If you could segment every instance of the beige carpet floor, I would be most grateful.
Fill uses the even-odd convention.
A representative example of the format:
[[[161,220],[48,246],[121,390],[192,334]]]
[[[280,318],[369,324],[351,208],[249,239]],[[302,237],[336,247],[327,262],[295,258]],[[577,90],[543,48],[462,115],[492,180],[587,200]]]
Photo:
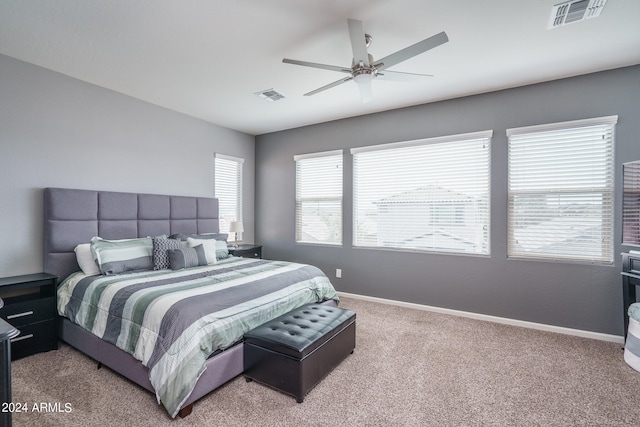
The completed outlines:
[[[357,312],[357,348],[351,355],[306,396],[301,405],[295,399],[254,382],[248,383],[240,376],[197,402],[191,415],[184,419],[170,419],[153,395],[106,368],[98,370],[94,361],[65,345],[56,351],[31,356],[13,363],[13,402],[25,402],[31,411],[13,415],[13,426],[339,426],[640,426],[640,374],[624,363],[621,346],[617,344],[491,323],[343,297],[341,306]],[[67,407],[69,412],[31,412],[32,404],[42,402]]]

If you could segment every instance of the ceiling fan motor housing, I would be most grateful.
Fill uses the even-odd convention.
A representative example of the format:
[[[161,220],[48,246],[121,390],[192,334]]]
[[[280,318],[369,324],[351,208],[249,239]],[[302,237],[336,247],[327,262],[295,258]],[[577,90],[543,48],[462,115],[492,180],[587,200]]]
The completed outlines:
[[[353,59],[352,64],[352,73],[353,79],[356,83],[360,84],[364,84],[371,81],[376,75],[376,68],[372,66],[365,66],[361,60],[357,65]],[[368,58],[369,64],[373,64],[374,60],[372,55],[368,53]]]

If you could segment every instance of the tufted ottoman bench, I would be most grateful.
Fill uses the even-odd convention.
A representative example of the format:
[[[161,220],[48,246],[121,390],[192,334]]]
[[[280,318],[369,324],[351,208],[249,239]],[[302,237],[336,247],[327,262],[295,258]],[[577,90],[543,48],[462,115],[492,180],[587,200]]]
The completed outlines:
[[[247,382],[254,380],[294,396],[299,404],[303,402],[304,396],[355,349],[355,313],[344,309],[318,304],[309,304],[270,321],[244,334],[244,374]]]

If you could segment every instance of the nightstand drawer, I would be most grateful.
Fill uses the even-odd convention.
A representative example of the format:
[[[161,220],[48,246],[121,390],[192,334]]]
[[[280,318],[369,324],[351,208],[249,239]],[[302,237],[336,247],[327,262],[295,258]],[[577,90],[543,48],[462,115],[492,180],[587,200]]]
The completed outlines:
[[[250,258],[258,258],[258,259],[262,258],[262,245],[242,244],[237,246],[229,246],[228,248],[229,254],[237,257]]]
[[[640,274],[640,257],[633,256],[629,256],[629,273],[636,274],[636,275]]]
[[[56,321],[54,319],[46,321],[40,322],[20,327],[18,327],[20,334],[16,337],[11,339],[11,355],[13,360],[32,354],[56,349],[58,348],[56,328]]]
[[[236,251],[236,256],[247,258],[261,258],[261,249],[257,250]]]
[[[55,298],[51,297],[7,305],[0,312],[2,318],[15,327],[20,329],[20,326],[55,318],[56,314],[56,303]]]

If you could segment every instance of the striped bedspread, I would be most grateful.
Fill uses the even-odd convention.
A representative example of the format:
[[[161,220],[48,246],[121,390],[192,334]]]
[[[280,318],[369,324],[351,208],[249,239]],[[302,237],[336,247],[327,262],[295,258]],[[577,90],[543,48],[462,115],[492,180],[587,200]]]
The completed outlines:
[[[175,417],[204,370],[206,360],[214,351],[226,349],[241,339],[244,333],[278,316],[305,304],[331,299],[338,300],[335,290],[325,275],[316,267],[294,263],[230,257],[210,266],[192,268],[178,271],[160,270],[110,276],[86,276],[79,272],[70,276],[58,287],[58,313],[137,358],[150,369],[150,380],[155,389],[158,402],[163,404],[171,416]]]

